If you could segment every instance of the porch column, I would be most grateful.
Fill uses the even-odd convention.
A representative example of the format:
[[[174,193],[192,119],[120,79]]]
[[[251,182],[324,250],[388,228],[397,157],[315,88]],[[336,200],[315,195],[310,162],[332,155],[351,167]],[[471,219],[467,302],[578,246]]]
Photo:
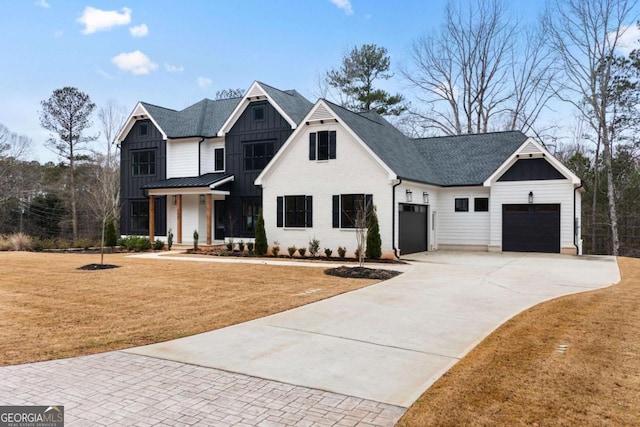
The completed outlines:
[[[178,244],[182,244],[182,195],[178,193],[177,198],[177,242]]]
[[[212,240],[212,194],[206,194],[206,244],[211,246]]]
[[[153,195],[149,195],[149,240],[154,243],[155,235],[154,237],[155,221],[155,196]]]

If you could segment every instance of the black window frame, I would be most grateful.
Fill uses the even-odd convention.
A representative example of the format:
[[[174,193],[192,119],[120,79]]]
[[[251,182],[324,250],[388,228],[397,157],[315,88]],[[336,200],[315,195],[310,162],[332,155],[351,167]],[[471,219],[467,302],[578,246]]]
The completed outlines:
[[[249,199],[244,199],[242,202],[242,229],[244,233],[253,233],[255,236],[255,228],[261,207],[262,207],[261,198],[251,198]]]
[[[136,150],[131,152],[131,176],[137,177],[144,176],[152,176],[156,174],[156,149],[145,149],[143,150]],[[151,156],[147,159],[141,159],[141,155],[142,156],[146,154]]]
[[[284,228],[308,228],[312,227],[312,196],[300,195],[292,195],[290,196],[284,196],[284,207],[283,211],[284,215]]]
[[[373,198],[372,194],[356,193],[350,194],[341,194],[337,196],[333,196],[334,211],[333,216],[333,224],[334,228],[351,229],[355,229],[356,227],[355,220],[359,202],[361,203],[367,208],[367,224],[368,222],[368,218],[373,208]],[[339,208],[339,212],[335,211]],[[339,207],[335,205],[338,203]]]
[[[131,234],[148,235],[149,233],[149,202],[146,200],[131,200],[129,206],[130,210],[129,212],[130,228]],[[141,223],[144,226],[140,227]]]
[[[144,122],[146,123],[140,123],[138,127],[140,136],[148,136],[149,132],[148,131],[148,122]]]
[[[265,120],[266,118],[266,109],[264,104],[260,104],[262,105],[256,105],[252,107],[251,118],[252,116],[252,121],[256,122],[260,122]]]
[[[224,148],[225,147],[218,147],[214,148],[214,171],[217,172],[223,172],[225,169]],[[220,156],[219,158],[219,154],[220,152]]]
[[[245,171],[258,171],[263,170],[275,154],[275,140],[269,140],[267,141],[261,141],[243,142],[243,166]],[[256,151],[260,151],[260,155],[256,156]]]
[[[467,197],[456,197],[454,203],[454,208],[455,212],[468,212],[469,210],[469,198]]]
[[[475,197],[474,200],[474,212],[488,212],[489,210],[489,198],[487,197]],[[481,203],[481,205],[478,204]]]
[[[333,130],[322,130],[324,131],[311,132],[309,135],[309,160],[326,161],[336,159],[337,132]]]

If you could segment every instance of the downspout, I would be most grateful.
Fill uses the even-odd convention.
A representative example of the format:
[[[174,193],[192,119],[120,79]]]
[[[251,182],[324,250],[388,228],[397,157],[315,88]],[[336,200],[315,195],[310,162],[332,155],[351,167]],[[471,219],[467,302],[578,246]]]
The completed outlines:
[[[397,183],[392,186],[392,247],[395,257],[399,259],[398,250],[396,247],[395,236],[395,216],[396,212],[395,201],[395,188],[401,184],[403,179],[399,178]],[[575,202],[574,205],[575,207]]]
[[[198,143],[198,176],[201,176],[201,146],[205,139],[203,136],[202,138]]]
[[[574,245],[576,249],[576,255],[580,255],[580,250],[578,245],[577,242],[578,237],[576,231],[577,233],[576,224],[576,192],[581,188],[583,188],[583,184],[584,185],[582,180],[580,180],[580,184],[578,187],[574,188],[573,207],[573,220],[574,218],[573,225],[574,241]]]

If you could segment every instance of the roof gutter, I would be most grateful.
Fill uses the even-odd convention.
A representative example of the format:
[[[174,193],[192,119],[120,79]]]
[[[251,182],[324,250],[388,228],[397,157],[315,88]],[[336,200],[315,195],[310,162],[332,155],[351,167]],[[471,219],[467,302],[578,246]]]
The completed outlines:
[[[202,168],[201,159],[201,146],[204,141],[205,141],[205,137],[201,137],[201,139],[198,143],[198,176],[201,176],[201,166]]]
[[[584,184],[582,180],[580,180],[580,185],[574,188],[573,207],[573,216],[574,220],[573,223],[574,245],[576,249],[576,255],[580,255],[580,249],[577,242],[578,238],[577,231],[577,222],[578,222],[576,218],[576,194],[579,189],[582,188]]]
[[[396,206],[395,199],[396,193],[395,189],[402,183],[402,178],[398,178],[398,182],[392,186],[392,249],[394,253],[395,257],[399,259],[398,250],[396,247],[395,236],[395,224]],[[575,207],[575,202],[574,205]]]

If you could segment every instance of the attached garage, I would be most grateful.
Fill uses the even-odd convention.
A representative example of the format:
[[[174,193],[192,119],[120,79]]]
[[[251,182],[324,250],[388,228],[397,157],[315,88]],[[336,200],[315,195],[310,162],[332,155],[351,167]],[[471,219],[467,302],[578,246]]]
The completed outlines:
[[[560,204],[504,204],[502,218],[502,251],[527,252],[560,253]]]
[[[403,255],[406,254],[427,251],[428,245],[428,212],[427,205],[407,204],[400,204],[399,211],[399,247]]]

